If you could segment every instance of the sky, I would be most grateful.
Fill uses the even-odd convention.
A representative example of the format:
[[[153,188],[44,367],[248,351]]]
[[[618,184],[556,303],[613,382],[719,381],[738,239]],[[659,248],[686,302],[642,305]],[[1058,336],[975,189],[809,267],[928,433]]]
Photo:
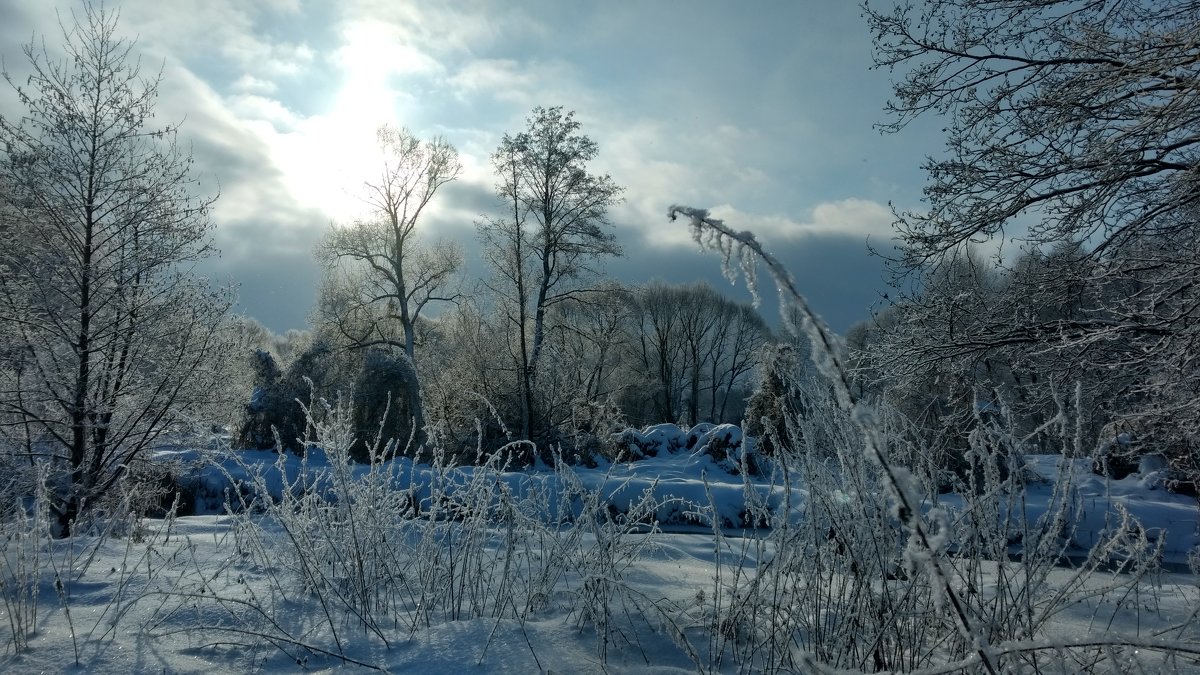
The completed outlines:
[[[519,133],[533,107],[560,105],[575,112],[584,132],[600,146],[591,168],[625,187],[624,201],[608,214],[626,256],[606,263],[608,274],[627,283],[708,281],[738,300],[750,300],[747,291],[723,280],[717,255],[699,252],[682,221],[670,223],[665,215],[671,203],[706,208],[738,230],[752,230],[788,267],[817,312],[838,332],[869,315],[889,288],[882,260],[869,254],[867,244],[886,251],[892,242],[892,209],[920,207],[923,158],[942,147],[936,123],[923,122],[896,135],[879,132],[893,74],[871,68],[871,38],[857,3],[845,0],[727,2],[688,0],[578,2],[483,0],[127,0],[106,5],[120,9],[121,30],[136,40],[145,70],[163,69],[158,109],[162,121],[183,121],[181,139],[191,146],[203,188],[220,194],[212,215],[220,257],[206,262],[201,271],[239,286],[239,309],[277,332],[306,327],[321,272],[312,255],[313,246],[329,228],[365,216],[361,183],[373,174],[374,130],[383,123],[407,127],[422,138],[442,135],[460,151],[464,174],[438,194],[420,225],[423,238],[458,240],[467,251],[467,277],[486,275],[473,223],[498,209],[489,159],[504,133]],[[23,82],[21,44],[44,37],[51,50],[61,39],[57,20],[81,5],[43,0],[0,1],[0,49],[6,70]],[[0,114],[20,113],[11,90],[0,92]],[[764,289],[765,313],[774,312],[771,289]]]

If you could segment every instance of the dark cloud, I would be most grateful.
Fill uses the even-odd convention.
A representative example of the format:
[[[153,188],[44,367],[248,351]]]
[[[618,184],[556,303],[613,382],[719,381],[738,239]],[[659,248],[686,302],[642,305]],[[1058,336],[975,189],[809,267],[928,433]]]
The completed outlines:
[[[228,279],[239,286],[239,310],[254,317],[276,332],[307,327],[309,311],[313,305],[320,269],[313,257],[313,248],[328,226],[321,221],[319,212],[297,209],[293,212],[265,213],[261,219],[220,222],[215,233],[215,244],[222,252],[220,258],[208,261],[203,271],[218,280]]]
[[[811,236],[770,247],[771,253],[784,264],[815,311],[835,331],[841,333],[854,323],[867,318],[887,288],[883,260],[871,255],[863,241],[837,236]],[[625,244],[625,257],[611,261],[605,266],[610,275],[626,283],[638,284],[656,279],[672,283],[707,282],[729,297],[742,302],[751,302],[751,295],[741,278],[734,286],[723,275],[720,255],[714,252],[682,247],[663,248],[632,241]],[[761,304],[759,310],[767,321],[776,327],[780,325],[777,291],[766,272],[760,268],[759,277]],[[687,227],[681,223],[670,223],[675,227]]]
[[[439,199],[444,199],[444,203],[453,205],[456,212],[471,214],[472,219],[481,214],[497,212],[499,205],[493,187],[489,185],[461,181],[447,184],[439,194]]]
[[[835,331],[842,333],[854,323],[869,317],[873,311],[878,309],[882,294],[888,291],[886,270],[884,260],[869,251],[865,241],[846,237],[828,236],[812,236],[789,242],[780,246],[775,254],[789,270],[796,281],[798,290],[807,297],[812,307]],[[882,245],[881,253],[891,252],[890,246]]]
[[[321,271],[313,259],[310,251],[281,252],[275,251],[257,256],[245,256],[234,258],[224,256],[206,261],[198,271],[210,277],[218,284],[232,284],[237,288],[238,302],[235,311],[255,318],[277,334],[292,328],[308,328],[308,315],[312,307]]]

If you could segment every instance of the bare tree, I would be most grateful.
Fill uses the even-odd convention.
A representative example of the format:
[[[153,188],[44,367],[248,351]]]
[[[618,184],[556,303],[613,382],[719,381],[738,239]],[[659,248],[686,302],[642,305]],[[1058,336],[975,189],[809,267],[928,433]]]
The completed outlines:
[[[559,303],[553,307],[548,316],[545,346],[542,353],[544,372],[541,381],[548,422],[553,427],[578,431],[585,427],[592,431],[599,414],[606,414],[617,407],[616,401],[630,380],[628,357],[635,337],[636,318],[629,301],[629,290],[612,281],[600,286],[585,298]]]
[[[708,420],[716,422],[724,422],[735,418],[740,419],[747,397],[738,393],[750,393],[744,391],[757,364],[757,353],[770,338],[770,331],[758,311],[751,306],[728,301],[707,348],[704,361],[708,366],[709,397]]]
[[[495,192],[504,205],[505,215],[498,219],[486,219],[476,224],[487,247],[486,255],[496,274],[492,288],[503,299],[508,322],[517,337],[522,399],[521,428],[523,438],[529,438],[533,428],[535,382],[545,335],[547,311],[555,304],[586,295],[590,288],[582,280],[593,274],[595,261],[621,252],[607,226],[607,209],[618,202],[621,190],[608,175],[598,176],[587,172],[587,164],[598,155],[598,145],[582,133],[573,112],[564,113],[561,107],[536,108],[531,112],[526,130],[515,135],[505,134],[492,159],[498,178]]]
[[[504,338],[505,326],[496,324],[469,299],[431,321],[424,363],[428,375],[422,380],[430,422],[442,434],[443,447],[464,453],[459,459],[475,462],[478,445],[491,448],[509,441],[497,419],[514,419],[515,413],[504,407],[515,405],[516,397],[511,393],[520,390]]]
[[[686,350],[679,319],[681,314],[680,300],[672,287],[660,282],[650,284],[643,288],[636,298],[637,312],[639,318],[638,359],[645,373],[642,401],[628,407],[645,408],[647,398],[654,422],[674,422],[680,419],[686,372]],[[640,415],[645,422],[651,420]]]
[[[771,336],[761,317],[753,307],[737,303],[723,296],[707,284],[699,283],[688,286],[677,286],[654,282],[638,290],[634,301],[638,327],[633,358],[649,387],[642,387],[641,402],[630,402],[630,415],[647,422],[646,407],[656,421],[679,421],[693,425],[703,421],[730,421],[742,413],[740,404],[730,408],[731,398],[746,386],[755,365],[757,351]]]
[[[901,223],[910,255],[921,260],[949,250],[969,240],[1011,230],[1015,218],[1023,213],[1042,217],[1022,238],[1040,244],[1068,239],[1095,241],[1097,255],[1126,243],[1140,235],[1182,225],[1167,216],[1192,209],[1200,198],[1195,175],[1200,138],[1194,131],[1200,103],[1200,3],[1147,3],[1137,0],[1083,3],[1035,0],[984,4],[934,0],[917,9],[910,3],[899,3],[888,12],[867,8],[866,15],[875,37],[878,66],[908,69],[896,83],[888,129],[898,129],[917,116],[932,112],[948,114],[947,158],[927,161],[929,212],[904,214]]]
[[[384,157],[378,180],[365,182],[365,200],[374,212],[371,219],[358,221],[347,227],[333,227],[317,248],[317,255],[334,277],[340,261],[352,264],[340,277],[327,283],[327,291],[340,293],[335,302],[322,303],[321,319],[355,348],[389,346],[401,348],[409,361],[415,365],[416,323],[430,302],[454,301],[459,294],[447,287],[464,260],[460,247],[447,241],[424,246],[419,240],[418,221],[439,189],[459,176],[462,167],[456,149],[442,137],[423,142],[406,129],[384,126],[376,134]],[[424,427],[424,416],[417,381],[409,383],[410,409],[419,435]],[[416,378],[415,366],[406,370]]]
[[[60,62],[34,43],[23,48],[33,71],[24,87],[9,80],[25,110],[22,119],[0,117],[0,172],[7,187],[4,197],[13,227],[4,227],[0,253],[0,314],[17,349],[6,351],[6,367],[23,374],[0,394],[0,403],[17,426],[32,453],[66,469],[52,507],[64,535],[90,506],[95,505],[160,436],[206,400],[214,388],[211,364],[219,345],[219,325],[230,299],[188,274],[190,265],[208,254],[210,198],[196,198],[190,157],[175,145],[177,126],[152,127],[159,76],[143,77],[131,42],[117,36],[117,13],[89,5],[62,30],[66,58]]]
[[[1126,397],[1113,405],[1195,425],[1200,376],[1195,364],[1200,298],[1195,256],[1200,186],[1196,178],[1200,153],[1200,2],[1084,1],[965,2],[934,0],[918,4],[899,3],[887,10],[866,8],[879,66],[898,70],[888,129],[897,130],[921,115],[940,114],[946,117],[947,144],[945,156],[928,160],[927,211],[899,213],[898,225],[904,244],[900,270],[934,275],[966,242],[1005,237],[1022,242],[1026,259],[1058,247],[1053,264],[1036,270],[1010,270],[1011,291],[967,330],[945,335],[944,350],[979,361],[1004,350],[1026,367],[1046,368],[1076,379],[1082,366],[1094,374],[1121,372]]]

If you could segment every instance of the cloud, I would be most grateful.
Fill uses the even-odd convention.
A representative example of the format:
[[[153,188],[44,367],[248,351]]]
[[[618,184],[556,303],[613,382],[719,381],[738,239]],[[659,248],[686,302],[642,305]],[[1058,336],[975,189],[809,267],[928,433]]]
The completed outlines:
[[[667,81],[657,101],[650,91],[646,100],[608,100],[602,110],[593,111],[601,124],[593,137],[600,141],[600,156],[596,162],[628,188],[626,204],[614,211],[619,221],[643,230],[647,241],[659,245],[693,245],[685,229],[660,227],[668,204],[681,203],[713,209],[725,218],[747,223],[739,229],[751,229],[777,238],[811,235],[839,235],[857,238],[889,236],[893,219],[885,202],[893,197],[894,185],[883,186],[863,175],[846,176],[842,168],[848,160],[835,153],[819,157],[807,149],[813,136],[821,131],[800,116],[782,126],[764,122],[754,115],[744,115],[726,95],[696,91],[680,92]],[[664,107],[661,95],[669,96]]]
[[[356,19],[345,22],[341,30],[341,45],[333,54],[333,61],[351,77],[373,78],[392,75],[439,75],[445,70],[439,61],[419,47],[405,42],[405,32],[402,26],[373,19]],[[386,86],[384,80],[370,83],[380,86]]]
[[[660,255],[664,249],[695,248],[685,225],[668,223],[664,213],[671,202],[712,208],[713,214],[778,244],[811,246],[816,238],[860,247],[865,236],[890,238],[891,216],[883,200],[904,201],[905,182],[923,153],[904,151],[913,164],[893,171],[882,162],[890,146],[876,138],[852,141],[824,124],[852,119],[859,79],[840,70],[814,82],[811,71],[795,69],[830,42],[852,49],[842,30],[797,39],[791,31],[769,32],[781,22],[778,11],[857,22],[855,11],[779,8],[771,12],[732,12],[704,4],[681,14],[667,7],[588,6],[539,0],[514,5],[480,0],[353,0],[324,4],[297,0],[122,0],[121,31],[138,36],[148,73],[165,63],[160,119],[186,120],[180,140],[194,144],[196,166],[207,182],[219,177],[222,194],[214,213],[225,254],[220,267],[283,294],[262,275],[310,264],[311,244],[329,223],[362,215],[363,205],[355,196],[373,167],[374,129],[382,121],[409,127],[422,138],[442,133],[460,149],[465,172],[430,205],[422,226],[432,237],[455,237],[472,249],[474,219],[496,211],[490,156],[504,132],[520,131],[533,105],[560,105],[576,111],[585,133],[600,144],[600,155],[589,168],[625,186],[624,201],[609,213],[626,250]],[[24,41],[32,27],[56,41],[53,10],[39,0],[0,1],[0,35]],[[301,298],[288,306],[312,303],[307,281],[294,290]],[[262,312],[275,311],[278,300],[264,300]],[[4,54],[16,66],[20,56],[13,48]]]
[[[676,202],[696,205],[725,202],[772,192],[773,182],[767,174],[753,165],[744,151],[747,142],[758,134],[725,124],[703,133],[679,119],[651,120],[626,110],[614,110],[611,116],[601,116],[598,130],[583,129],[600,143],[600,154],[592,170],[610,173],[617,182],[625,187],[624,202],[611,210],[612,219],[620,227],[638,234],[645,242],[662,247],[694,245],[686,227],[667,225],[667,206]]]
[[[495,3],[482,1],[410,0],[399,2],[392,0],[347,0],[342,3],[344,15],[350,17],[369,17],[396,27],[398,41],[436,57],[439,61],[478,56],[500,45],[507,49],[526,42],[536,41],[548,34],[550,29],[537,15],[513,3]]]
[[[303,40],[277,39],[261,30],[261,26],[293,12],[285,3],[247,3],[236,0],[172,0],[168,11],[160,0],[126,0],[120,8],[122,29],[138,36],[139,48],[158,56],[174,58],[193,65],[211,67],[214,60],[221,60],[237,69],[268,78],[300,75],[316,56],[316,52]]]
[[[891,209],[887,206],[871,200],[858,198],[848,198],[820,203],[811,209],[807,218],[800,222],[781,214],[762,215],[743,212],[728,204],[719,205],[709,210],[713,217],[721,219],[737,230],[748,230],[764,240],[793,240],[816,236],[835,236],[862,240],[868,238],[891,238],[894,218]]]
[[[468,62],[449,79],[449,84],[455,88],[460,98],[465,99],[481,94],[485,94],[500,100],[524,104],[544,80],[542,76],[515,59],[482,59]]]
[[[266,95],[277,93],[278,87],[275,82],[257,77],[247,73],[238,78],[231,86],[231,90],[238,93]]]

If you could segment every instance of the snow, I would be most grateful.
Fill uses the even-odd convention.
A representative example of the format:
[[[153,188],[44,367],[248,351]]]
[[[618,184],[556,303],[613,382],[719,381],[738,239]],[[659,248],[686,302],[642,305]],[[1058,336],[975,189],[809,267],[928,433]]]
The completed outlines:
[[[770,529],[747,514],[790,508],[788,518],[802,518],[808,493],[799,475],[751,475],[744,470],[755,444],[736,427],[703,425],[685,431],[673,425],[659,425],[621,435],[634,461],[619,461],[592,469],[505,471],[476,467],[438,468],[398,458],[383,475],[364,466],[348,466],[354,481],[384,478],[393,489],[406,490],[428,506],[436,484],[448,493],[492,485],[500,499],[550,500],[538,514],[566,512],[583,519],[577,492],[569,503],[555,504],[572,484],[597,495],[617,524],[626,516],[638,522],[584,532],[579,551],[607,549],[607,556],[568,571],[539,608],[520,621],[507,615],[431,621],[413,629],[402,623],[380,627],[387,644],[345,616],[330,617],[305,589],[284,581],[288,531],[268,514],[225,514],[221,512],[234,490],[267,489],[270,499],[281,500],[289,487],[302,483],[336,498],[335,462],[317,448],[304,458],[267,451],[222,452],[177,449],[157,457],[189,468],[197,486],[197,516],[142,521],[139,536],[82,537],[42,543],[43,572],[37,589],[37,628],[26,651],[14,655],[10,642],[0,657],[0,672],[177,673],[236,672],[337,672],[379,668],[389,672],[456,673],[604,672],[647,673],[696,672],[695,657],[719,672],[736,672],[734,660],[707,661],[724,647],[700,629],[702,612],[774,555]],[[1126,636],[1158,627],[1155,639],[1189,641],[1195,633],[1160,632],[1188,617],[1200,601],[1200,587],[1187,562],[1200,548],[1197,502],[1161,489],[1161,466],[1145,461],[1140,472],[1116,481],[1091,473],[1089,460],[1029,455],[1023,495],[1006,503],[1020,504],[1019,516],[1036,523],[1057,499],[1054,480],[1062,470],[1075,482],[1073,548],[1082,556],[1115,527],[1130,527],[1126,512],[1161,549],[1162,570],[1143,589],[1147,596],[1138,612],[1105,617],[1102,593],[1057,613],[1044,639],[1070,641],[1106,628]],[[583,612],[589,587],[609,594],[619,626],[606,643]],[[945,495],[924,505],[939,548],[964,507],[961,497]],[[1067,588],[1076,583],[1075,572],[1065,566],[1049,575],[1050,588]],[[637,613],[658,606],[675,608],[670,616]],[[697,653],[691,656],[670,631],[686,636]],[[464,525],[434,523],[452,536]],[[549,526],[547,545],[564,545]],[[0,627],[6,627],[14,607],[6,604]],[[651,515],[637,512],[647,502],[655,507]],[[255,637],[254,630],[273,635],[271,641]],[[503,540],[502,527],[489,536]]]
[[[729,529],[744,526],[748,493],[752,505],[765,504],[774,507],[783,502],[782,489],[766,480],[748,481],[741,476],[743,453],[754,454],[752,439],[745,439],[737,425],[700,424],[685,431],[673,424],[659,424],[641,431],[629,430],[621,434],[636,461],[611,463],[594,469],[576,468],[572,471],[586,490],[600,490],[605,500],[623,514],[647,491],[665,506],[655,515],[660,526],[690,531],[689,525],[710,525],[708,518],[694,515],[711,505],[720,517],[718,526]],[[324,451],[316,447],[303,456],[266,450],[214,451],[175,451],[158,453],[157,458],[195,468],[196,498],[193,511],[199,514],[225,513],[226,501],[237,494],[236,484],[251,490],[264,487],[270,499],[280,500],[286,487],[301,484],[327,490],[331,463]],[[389,468],[389,478],[397,490],[409,490],[421,502],[429,500],[431,486],[467,486],[481,469],[467,465],[444,471],[400,457]],[[561,478],[551,467],[521,471],[497,471],[494,477],[519,497],[540,490],[554,497],[562,491]],[[371,470],[367,465],[354,465],[350,472],[359,479]],[[549,504],[551,512],[558,504]]]
[[[1200,516],[1195,498],[1172,493],[1162,488],[1162,475],[1157,468],[1148,473],[1133,473],[1119,481],[1092,473],[1090,457],[1066,460],[1060,455],[1034,455],[1026,457],[1026,464],[1041,480],[1025,486],[1026,519],[1035,520],[1043,515],[1052,498],[1053,486],[1051,479],[1068,467],[1077,490],[1079,515],[1074,536],[1076,548],[1082,553],[1096,543],[1104,533],[1119,524],[1119,508],[1132,516],[1153,539],[1163,541],[1162,563],[1169,568],[1186,569],[1189,554],[1200,546]]]

